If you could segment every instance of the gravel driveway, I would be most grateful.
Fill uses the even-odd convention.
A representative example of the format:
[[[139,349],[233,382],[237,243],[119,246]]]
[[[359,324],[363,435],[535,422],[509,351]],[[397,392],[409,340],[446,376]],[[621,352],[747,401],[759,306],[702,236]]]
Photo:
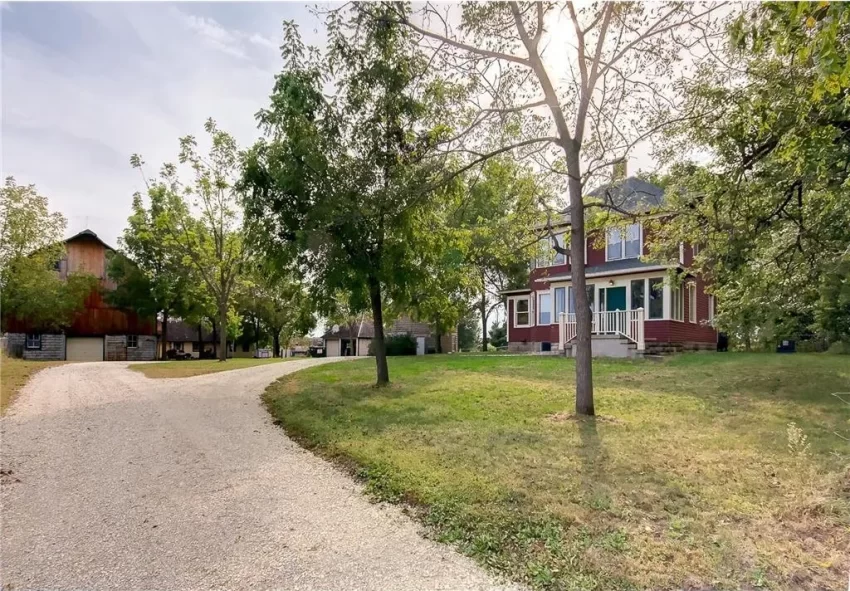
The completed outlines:
[[[415,524],[394,507],[369,503],[353,480],[290,441],[270,420],[258,397],[266,385],[281,375],[329,360],[318,359],[287,362],[184,379],[150,380],[118,363],[71,364],[41,371],[33,380],[0,423],[2,432],[2,581],[4,589],[349,589],[402,590],[499,588],[489,576],[450,548],[422,539]]]

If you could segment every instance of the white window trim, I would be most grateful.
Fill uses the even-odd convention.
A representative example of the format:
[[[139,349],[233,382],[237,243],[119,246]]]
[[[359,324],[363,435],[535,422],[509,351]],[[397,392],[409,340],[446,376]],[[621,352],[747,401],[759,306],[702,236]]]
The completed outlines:
[[[689,308],[688,319],[691,324],[696,324],[698,321],[697,287],[695,282],[690,282],[687,284],[688,296],[688,304]]]
[[[715,296],[712,294],[708,294],[708,323],[713,325],[715,313]]]
[[[40,350],[42,347],[42,334],[31,333],[29,334],[25,334],[25,349],[30,350]],[[34,336],[37,337],[37,346],[31,346],[30,343],[31,341],[30,336]]]
[[[563,313],[569,313],[569,297],[570,287],[565,285],[560,286],[551,286],[552,300],[552,320],[551,324],[558,324],[557,299],[557,289],[564,289],[564,306]]]
[[[516,328],[526,328],[532,326],[532,308],[531,304],[532,296],[531,294],[528,295],[512,297],[514,303],[513,308],[513,323]],[[524,301],[528,302],[528,313],[529,322],[526,324],[520,324],[517,319],[518,313],[518,301]]]
[[[679,263],[683,265],[684,265],[685,261],[685,253],[684,242],[680,242],[679,247]]]
[[[138,335],[127,335],[127,348],[138,348]],[[136,343],[135,345],[130,345],[130,337],[135,337]]]
[[[669,319],[676,322],[685,322],[684,315],[684,297],[685,291],[681,285],[676,287],[671,286],[669,289],[670,298],[669,307]],[[674,294],[677,296],[680,302],[680,306],[681,318],[675,318],[673,314],[674,310],[673,304],[674,298]]]
[[[637,257],[630,257],[626,258],[625,253],[625,249],[628,233],[628,225],[625,229],[617,228],[610,228],[605,230],[605,262],[615,261],[639,259],[643,253],[644,240],[643,231],[643,226],[642,222],[636,222],[638,229],[639,253]],[[619,258],[611,259],[609,258],[608,247],[609,243],[608,238],[608,234],[611,229],[616,229],[620,231],[620,254]],[[630,226],[634,224],[629,224]]]

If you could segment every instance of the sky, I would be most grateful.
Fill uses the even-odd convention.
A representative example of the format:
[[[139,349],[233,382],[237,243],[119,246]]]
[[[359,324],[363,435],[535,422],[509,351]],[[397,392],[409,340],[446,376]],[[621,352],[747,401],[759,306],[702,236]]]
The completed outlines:
[[[3,176],[14,176],[19,184],[35,184],[40,193],[48,197],[51,209],[62,212],[68,220],[67,236],[88,228],[115,247],[129,216],[133,193],[145,189],[140,173],[129,166],[130,155],[138,152],[147,163],[147,176],[154,176],[163,162],[176,162],[179,137],[189,134],[203,136],[203,123],[209,116],[217,120],[220,128],[233,134],[241,147],[248,147],[259,135],[253,115],[267,105],[275,75],[283,65],[279,53],[283,19],[298,22],[306,43],[323,48],[325,40],[322,22],[302,3],[140,3],[0,3],[0,93],[2,97],[1,164]],[[653,168],[647,150],[643,147],[630,156],[629,171]],[[555,60],[556,71],[566,71],[558,61],[564,28],[554,21],[554,30],[561,31],[544,57]]]
[[[61,211],[68,220],[67,236],[89,228],[114,247],[129,217],[132,194],[145,188],[140,173],[129,166],[130,155],[140,153],[148,164],[148,176],[155,174],[162,163],[176,161],[179,137],[189,134],[203,136],[203,122],[211,116],[221,128],[233,134],[241,146],[250,145],[259,135],[253,115],[266,104],[275,76],[282,64],[279,52],[283,19],[297,22],[307,44],[323,45],[324,39],[319,20],[301,3],[3,3],[0,15],[2,122],[2,177],[14,176],[18,184],[35,184],[41,194],[48,197],[51,210]]]

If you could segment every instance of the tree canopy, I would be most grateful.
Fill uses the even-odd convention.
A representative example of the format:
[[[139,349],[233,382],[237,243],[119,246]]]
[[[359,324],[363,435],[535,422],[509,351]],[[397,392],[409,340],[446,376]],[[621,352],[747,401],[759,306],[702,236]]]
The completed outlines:
[[[374,347],[378,385],[389,382],[383,335],[384,312],[387,301],[397,307],[410,302],[413,291],[427,279],[430,258],[440,259],[428,238],[448,189],[432,187],[432,176],[440,171],[429,159],[441,131],[429,125],[440,103],[439,86],[427,79],[428,65],[408,28],[374,17],[373,11],[391,11],[390,5],[355,6],[331,12],[327,20],[330,50],[324,60],[313,50],[305,47],[294,24],[285,22],[284,67],[276,79],[270,106],[257,115],[266,136],[246,154],[243,184],[247,197],[246,214],[264,230],[259,237],[265,250],[280,253],[279,258],[296,257],[301,275],[309,279],[311,298],[321,312],[328,316],[343,308],[352,313],[370,310],[375,326]],[[333,81],[334,95],[327,100],[322,91],[327,76]]]
[[[850,112],[846,98],[848,84],[846,46],[850,28],[850,13],[843,4],[770,3],[752,8],[735,22],[723,60],[702,69],[699,76],[687,86],[687,99],[697,116],[674,129],[668,148],[672,167],[665,182],[674,218],[665,227],[665,240],[656,246],[656,251],[676,249],[680,240],[701,246],[692,269],[710,276],[719,305],[716,323],[747,342],[756,337],[770,344],[781,338],[799,338],[815,332],[830,339],[848,339],[847,272],[850,246]],[[701,166],[677,160],[693,146],[712,155],[710,161]]]
[[[71,323],[76,312],[82,309],[86,298],[97,286],[97,279],[89,274],[77,273],[66,273],[62,277],[58,271],[65,252],[63,237],[67,220],[59,213],[49,211],[47,198],[39,194],[34,185],[19,186],[13,177],[7,177],[0,193],[0,307],[3,313],[4,327],[8,318],[12,317],[25,322],[33,331],[58,331]]]

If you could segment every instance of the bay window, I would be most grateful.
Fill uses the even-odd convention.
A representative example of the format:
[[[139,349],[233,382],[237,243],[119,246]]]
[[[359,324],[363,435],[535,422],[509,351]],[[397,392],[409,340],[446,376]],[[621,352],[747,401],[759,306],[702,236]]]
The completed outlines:
[[[645,292],[645,279],[631,280],[631,309],[634,310],[645,307],[645,300],[644,296]]]
[[[649,278],[648,302],[648,319],[663,319],[664,311],[664,305],[663,301],[664,295],[664,291],[663,278]]]
[[[566,292],[568,290],[564,287],[558,287],[554,289],[555,295],[555,320],[558,321],[560,320],[560,314],[566,312]]]
[[[671,286],[670,292],[671,294],[671,320],[683,321],[684,317],[684,313],[683,309],[684,305],[684,291],[678,286]]]
[[[539,303],[538,324],[542,325],[551,324],[552,320],[552,294],[543,292],[539,294]]]
[[[692,282],[688,284],[688,295],[689,317],[689,321],[694,324],[697,323],[697,308],[696,287],[695,283]]]

